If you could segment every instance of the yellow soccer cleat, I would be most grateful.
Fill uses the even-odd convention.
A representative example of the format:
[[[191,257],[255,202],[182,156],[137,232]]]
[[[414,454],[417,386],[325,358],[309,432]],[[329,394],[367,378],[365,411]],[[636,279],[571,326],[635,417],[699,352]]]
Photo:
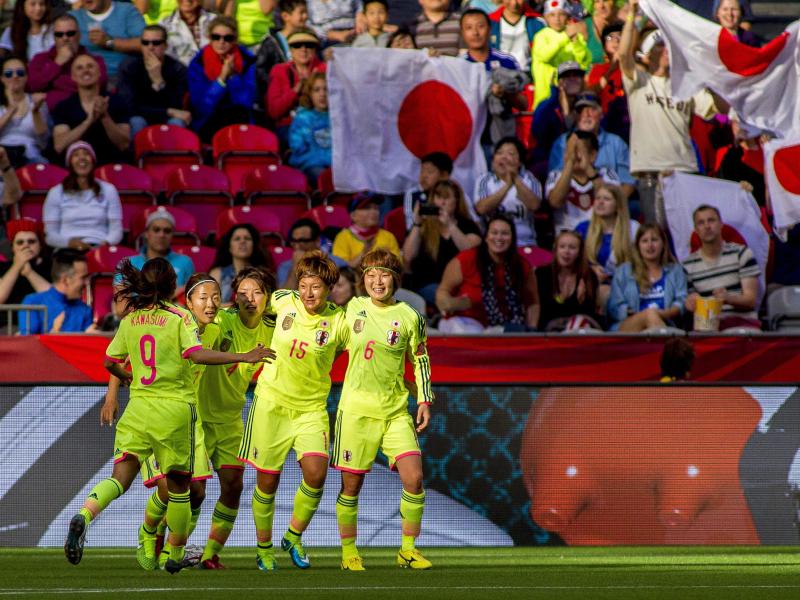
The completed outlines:
[[[432,563],[424,557],[418,549],[412,549],[414,550],[407,551],[399,550],[396,561],[401,568],[406,568],[422,570],[429,569],[432,567]]]
[[[362,558],[358,555],[352,556],[346,559],[341,562],[341,570],[360,571],[365,571]]]

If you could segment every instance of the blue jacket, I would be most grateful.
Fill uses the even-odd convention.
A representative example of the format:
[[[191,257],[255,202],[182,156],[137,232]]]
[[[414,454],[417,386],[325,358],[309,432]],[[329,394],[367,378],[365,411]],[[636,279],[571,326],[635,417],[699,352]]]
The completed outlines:
[[[640,299],[640,291],[634,275],[631,263],[624,263],[615,270],[611,286],[611,291],[607,305],[607,316],[610,324],[617,324],[627,319],[629,307],[634,313],[638,312]],[[664,267],[665,273],[664,305],[668,307],[677,306],[683,312],[685,300],[687,296],[687,282],[686,275],[680,263],[670,263]]]
[[[93,320],[92,309],[80,299],[70,300],[62,293],[58,291],[54,286],[45,291],[31,294],[24,297],[21,304],[28,305],[45,305],[47,309],[47,322],[46,331],[50,331],[56,318],[63,312],[65,316],[60,329],[61,332],[83,332],[91,325]],[[40,311],[19,311],[19,331],[22,335],[46,333],[42,319],[44,314]]]
[[[331,149],[331,130],[329,113],[301,107],[297,111],[291,123],[288,136],[289,145],[291,152],[289,159],[289,164],[302,170],[313,167],[327,167],[331,165],[332,158]]]
[[[615,172],[622,183],[635,185],[636,181],[630,174],[630,156],[629,147],[622,138],[615,134],[605,131],[601,126],[598,135],[599,150],[594,165],[598,167],[604,167]],[[560,135],[556,140],[550,152],[548,171],[562,170],[567,137],[569,132]]]
[[[190,63],[188,71],[188,84],[193,116],[191,125],[192,129],[199,131],[214,113],[224,111],[231,106],[239,106],[251,111],[256,97],[255,58],[250,52],[240,46],[240,50],[243,55],[243,70],[241,74],[234,74],[229,77],[224,87],[216,80],[210,81],[205,74],[202,57],[204,49],[201,49]]]
[[[502,36],[501,31],[501,23],[504,7],[501,7],[489,15],[490,29],[490,47],[494,49],[500,49]],[[547,26],[540,15],[526,6],[524,16],[527,18],[525,23],[529,41],[532,43],[536,33]]]

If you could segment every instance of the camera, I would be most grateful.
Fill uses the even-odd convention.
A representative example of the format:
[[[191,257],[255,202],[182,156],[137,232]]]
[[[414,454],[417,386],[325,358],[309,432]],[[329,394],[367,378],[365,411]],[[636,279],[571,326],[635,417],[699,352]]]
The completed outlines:
[[[439,216],[440,210],[438,206],[431,204],[421,204],[419,210],[420,216]]]

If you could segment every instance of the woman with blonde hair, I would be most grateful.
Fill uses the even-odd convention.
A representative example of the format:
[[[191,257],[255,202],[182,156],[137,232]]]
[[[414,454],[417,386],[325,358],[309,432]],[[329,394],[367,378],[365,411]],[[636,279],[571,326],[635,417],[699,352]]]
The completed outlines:
[[[576,228],[576,232],[584,239],[586,259],[597,277],[599,283],[598,296],[599,307],[604,307],[610,292],[611,279],[617,266],[630,261],[633,249],[632,243],[640,224],[630,219],[627,200],[623,190],[618,186],[599,181],[595,188],[595,199],[591,218],[580,223]]]
[[[404,241],[403,254],[408,265],[406,287],[422,295],[428,304],[435,304],[436,289],[447,265],[459,252],[479,245],[481,240],[480,231],[476,223],[470,218],[462,188],[454,180],[436,182],[430,193],[430,200],[422,206],[418,202],[414,208],[413,225]]]
[[[658,224],[646,224],[639,229],[636,235],[631,261],[623,264],[614,272],[607,312],[612,331],[635,332],[668,326],[681,315],[687,294],[687,280],[682,265],[676,261],[669,249],[665,231]]]

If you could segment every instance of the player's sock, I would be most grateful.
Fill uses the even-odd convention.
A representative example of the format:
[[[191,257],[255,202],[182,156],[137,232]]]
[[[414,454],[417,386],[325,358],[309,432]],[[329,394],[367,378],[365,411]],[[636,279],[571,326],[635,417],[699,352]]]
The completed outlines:
[[[323,492],[323,488],[316,489],[311,487],[302,480],[295,496],[292,516],[290,522],[289,529],[284,537],[291,542],[294,543],[298,541],[310,522],[317,510],[321,500]]]
[[[191,518],[190,495],[188,490],[183,493],[169,493],[169,501],[167,509],[167,521],[170,532],[169,538],[169,542],[171,546],[170,555],[170,559],[179,562],[183,559],[183,551],[188,535],[189,523]]]
[[[252,499],[252,509],[259,549],[261,549],[262,544],[269,544],[269,548],[272,548],[272,531],[275,507],[275,493],[271,494],[265,493],[255,486]]]
[[[159,556],[159,568],[163,569],[166,562],[171,556],[171,551],[172,549],[170,543],[166,540]]]
[[[146,505],[145,514],[145,522],[148,530],[153,529],[153,535],[157,535],[157,529],[162,521],[167,509],[167,504],[161,501],[158,495],[158,491],[156,488],[150,496]]]
[[[424,490],[419,494],[414,494],[403,489],[400,502],[400,509],[402,528],[402,543],[401,550],[406,551],[415,549],[415,540],[419,536],[421,528],[421,523],[424,510],[425,500],[425,494]]]
[[[210,559],[215,555],[219,555],[234,525],[238,513],[238,509],[230,508],[218,501],[215,506],[212,516],[211,527],[207,543],[200,561],[204,561]]]
[[[190,537],[194,531],[202,511],[201,507],[191,508],[191,516],[190,520],[188,533],[187,537]]]
[[[164,536],[166,532],[167,526],[166,519],[162,518],[157,527],[157,532],[155,533],[159,536]]]
[[[336,505],[336,513],[342,547],[342,554],[343,560],[359,555],[356,546],[357,526],[358,500],[358,496],[348,496],[340,493],[337,498]]]
[[[79,512],[86,520],[87,527],[92,520],[114,500],[124,493],[124,489],[121,483],[112,477],[110,477],[96,484],[91,491]]]

